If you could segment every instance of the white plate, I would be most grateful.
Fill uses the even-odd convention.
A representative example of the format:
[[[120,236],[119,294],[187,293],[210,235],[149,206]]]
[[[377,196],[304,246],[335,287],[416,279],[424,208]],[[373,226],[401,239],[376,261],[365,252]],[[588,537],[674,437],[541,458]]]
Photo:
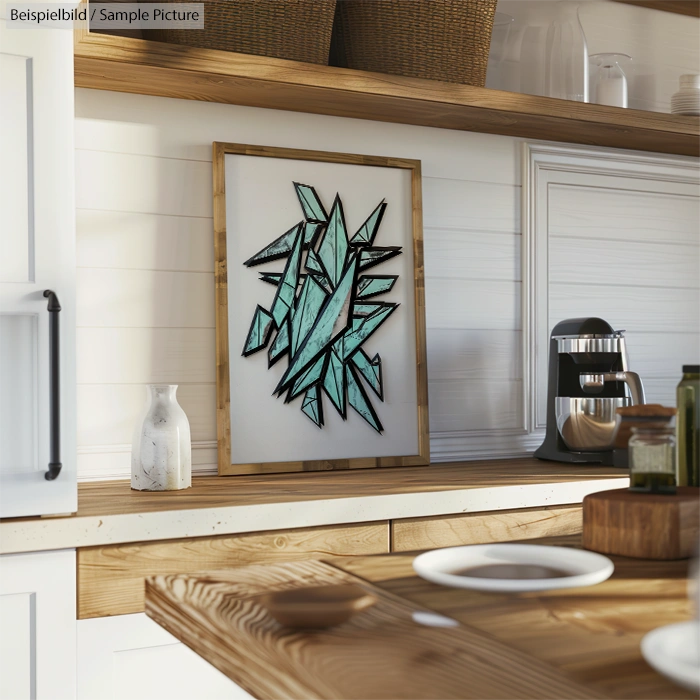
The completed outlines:
[[[641,652],[647,663],[657,671],[671,680],[689,690],[696,692],[700,691],[700,621],[696,620],[669,625],[653,630],[643,637],[641,644]]]
[[[414,559],[413,568],[419,576],[431,582],[447,586],[497,592],[525,592],[593,585],[606,580],[614,572],[614,565],[606,556],[587,551],[569,548],[522,544],[485,544],[438,549],[424,553]],[[537,576],[528,578],[519,576]]]

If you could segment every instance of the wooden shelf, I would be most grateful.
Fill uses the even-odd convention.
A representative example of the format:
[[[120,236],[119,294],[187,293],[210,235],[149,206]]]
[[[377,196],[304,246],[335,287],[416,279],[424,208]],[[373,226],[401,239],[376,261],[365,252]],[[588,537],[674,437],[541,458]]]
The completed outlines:
[[[75,85],[80,87],[250,106],[566,142],[695,156],[700,153],[700,118],[621,109],[440,82],[346,69],[221,51],[180,46],[125,37],[76,32],[75,55]]]
[[[663,11],[699,18],[700,16],[700,2],[697,0],[616,0],[616,2],[633,5],[649,9],[653,9]]]

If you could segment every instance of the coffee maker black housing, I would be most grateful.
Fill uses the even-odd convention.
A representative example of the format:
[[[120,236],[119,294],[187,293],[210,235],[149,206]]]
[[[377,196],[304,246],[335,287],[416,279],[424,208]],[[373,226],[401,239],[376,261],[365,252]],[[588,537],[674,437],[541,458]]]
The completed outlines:
[[[593,317],[563,320],[553,328],[550,335],[546,434],[543,444],[534,452],[536,458],[563,462],[627,467],[627,449],[613,449],[612,439],[617,407],[644,403],[643,387],[638,375],[629,371],[624,331],[616,331],[603,319]]]

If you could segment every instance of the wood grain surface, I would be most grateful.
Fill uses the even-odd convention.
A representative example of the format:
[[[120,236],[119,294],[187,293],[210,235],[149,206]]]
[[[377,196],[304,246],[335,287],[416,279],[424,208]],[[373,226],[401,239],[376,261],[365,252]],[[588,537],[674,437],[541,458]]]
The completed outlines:
[[[647,559],[686,559],[696,554],[700,533],[700,489],[696,487],[678,487],[676,495],[666,495],[637,493],[622,489],[590,494],[583,499],[583,546],[588,549],[604,553]]]
[[[611,556],[616,569],[610,579],[595,586],[546,592],[506,595],[454,589],[435,585],[415,576],[412,567],[413,555],[396,554],[337,562],[338,566],[414,603],[451,617],[562,671],[569,677],[608,697],[632,700],[671,700],[697,697],[667,680],[648,666],[641,656],[639,646],[642,636],[656,627],[689,620],[691,613],[686,591],[688,563],[684,561],[650,561]],[[537,544],[581,547],[581,536],[536,539]]]
[[[217,409],[218,472],[220,476],[244,474],[357,469],[427,465],[430,460],[424,278],[421,176],[421,163],[417,160],[227,143],[213,143],[214,233],[215,241]],[[407,169],[411,174],[412,238],[414,269],[414,309],[416,336],[417,425],[418,454],[391,457],[257,463],[240,464],[231,462],[230,401],[227,246],[226,216],[225,155],[264,157],[377,167]]]
[[[425,518],[410,518],[391,521],[391,532],[392,552],[397,552],[444,547],[576,534],[582,531],[582,510],[580,506],[569,506],[525,509],[479,513],[456,516],[441,516]]]
[[[592,482],[627,477],[627,471],[613,468],[590,466],[574,466],[528,458],[447,463],[420,467],[354,471],[318,472],[241,476],[234,479],[222,479],[215,476],[193,477],[191,489],[168,492],[140,492],[131,490],[129,480],[79,483],[78,517],[195,509],[371,496],[447,491],[461,489],[478,489],[541,484]]]
[[[77,556],[78,618],[82,619],[140,612],[144,610],[144,579],[152,575],[221,570],[261,562],[274,562],[335,556],[389,553],[389,522],[368,523],[368,524],[313,528],[242,535],[80,548]]]
[[[155,576],[146,581],[146,613],[255,697],[265,698],[459,698],[463,700],[494,698],[601,698],[606,696],[571,679],[556,668],[465,624],[453,629],[415,624],[414,615],[426,612],[423,608],[322,562],[295,562],[286,564],[246,567],[218,574],[185,576]],[[308,632],[286,629],[277,624],[255,597],[262,593],[299,587],[355,582],[378,596],[377,604],[344,624],[328,630]]]
[[[696,156],[700,148],[700,118],[639,111],[498,91],[470,86],[374,73],[127,38],[88,33],[75,35],[75,83],[80,87],[253,106],[523,137]]]

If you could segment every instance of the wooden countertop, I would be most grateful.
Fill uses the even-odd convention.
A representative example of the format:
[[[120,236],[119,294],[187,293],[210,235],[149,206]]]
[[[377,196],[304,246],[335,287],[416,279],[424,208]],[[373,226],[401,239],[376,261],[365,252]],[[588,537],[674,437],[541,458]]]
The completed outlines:
[[[78,514],[54,518],[20,518],[0,520],[0,554],[132,542],[149,541],[406,518],[580,503],[587,493],[628,486],[627,471],[603,467],[575,466],[527,458],[438,464],[420,467],[228,477],[194,477],[192,489],[168,492],[133,492],[127,480],[83,483],[79,485]]]
[[[285,474],[228,477],[206,476],[194,478],[192,489],[167,492],[139,492],[131,490],[128,481],[80,483],[78,517],[231,506],[335,499],[353,497],[442,492],[457,489],[475,489],[557,483],[565,483],[627,477],[626,470],[605,467],[577,466],[525,458],[436,464],[425,467],[415,467],[360,470],[305,472]]]
[[[679,699],[696,697],[659,675],[645,663],[638,648],[642,637],[651,629],[691,618],[686,591],[687,561],[653,562],[612,556],[616,569],[611,579],[595,586],[525,594],[496,594],[439,587],[415,576],[411,566],[413,555],[398,554],[321,562],[309,561],[246,567],[203,575],[154,576],[146,581],[146,613],[238,684],[259,698],[562,698]],[[378,604],[337,628],[313,632],[283,629],[253,597],[265,591],[349,581],[358,582],[378,595]],[[428,610],[460,623],[452,627],[429,626]],[[580,536],[537,541],[562,546],[580,546]]]

